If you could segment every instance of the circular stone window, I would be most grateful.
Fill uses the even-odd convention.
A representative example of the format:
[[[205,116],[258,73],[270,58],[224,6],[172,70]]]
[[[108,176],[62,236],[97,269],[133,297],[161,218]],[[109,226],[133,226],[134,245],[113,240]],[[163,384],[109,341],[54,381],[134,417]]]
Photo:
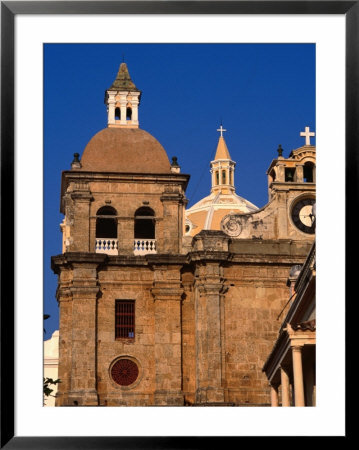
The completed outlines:
[[[114,382],[121,386],[128,386],[134,383],[137,379],[139,374],[139,370],[137,364],[131,360],[123,358],[118,360],[111,368],[111,375]]]

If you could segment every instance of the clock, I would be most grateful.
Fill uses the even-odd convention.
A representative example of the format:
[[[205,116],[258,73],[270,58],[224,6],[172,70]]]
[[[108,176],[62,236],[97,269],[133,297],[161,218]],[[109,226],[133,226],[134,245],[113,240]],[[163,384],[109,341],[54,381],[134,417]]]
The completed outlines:
[[[302,198],[295,203],[292,209],[291,213],[291,217],[294,224],[299,230],[305,233],[310,234],[315,234],[315,198],[306,197],[308,198]]]

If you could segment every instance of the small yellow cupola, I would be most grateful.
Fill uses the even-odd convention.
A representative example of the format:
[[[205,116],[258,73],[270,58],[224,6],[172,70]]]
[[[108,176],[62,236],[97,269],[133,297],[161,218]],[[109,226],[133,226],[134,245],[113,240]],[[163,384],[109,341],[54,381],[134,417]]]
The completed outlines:
[[[199,201],[185,212],[185,236],[193,236],[197,234],[202,230],[221,230],[221,222],[224,217],[229,214],[246,214],[254,212],[258,209],[254,204],[236,194],[234,182],[234,171],[236,163],[231,158],[223,134],[226,131],[222,125],[217,129],[220,133],[214,160],[210,162],[211,182],[211,191],[209,195]]]
[[[216,130],[220,132],[220,135],[214,160],[210,162],[211,167],[212,181],[212,187],[211,192],[216,193],[221,193],[225,194],[234,193],[235,189],[234,184],[234,171],[236,163],[231,159],[223,134],[226,131],[221,124],[220,128]]]
[[[135,85],[130,76],[126,63],[122,62],[120,66],[115,80],[105,94],[105,104],[107,105],[108,119],[108,127],[125,128],[139,128],[138,111],[138,107],[140,102],[141,92]]]

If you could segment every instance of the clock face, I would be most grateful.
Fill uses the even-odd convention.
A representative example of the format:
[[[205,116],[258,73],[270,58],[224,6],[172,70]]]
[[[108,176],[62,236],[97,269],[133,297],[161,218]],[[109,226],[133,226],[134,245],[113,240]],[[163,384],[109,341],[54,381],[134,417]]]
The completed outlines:
[[[303,198],[296,203],[292,209],[291,215],[293,222],[297,228],[303,232],[310,234],[315,234],[315,227],[314,220],[315,218],[313,212],[313,206],[315,203],[315,198]]]

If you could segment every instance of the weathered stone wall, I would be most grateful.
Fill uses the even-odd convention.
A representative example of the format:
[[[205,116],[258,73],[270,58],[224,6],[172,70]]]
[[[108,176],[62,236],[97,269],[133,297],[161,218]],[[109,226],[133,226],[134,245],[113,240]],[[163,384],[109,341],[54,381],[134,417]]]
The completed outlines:
[[[153,283],[153,273],[148,267],[134,266],[112,265],[99,272],[99,280],[102,294],[98,302],[98,345],[97,368],[99,403],[103,405],[113,406],[128,405],[145,405],[153,403],[153,396],[155,388],[154,379],[155,370],[154,359],[154,303],[150,290]],[[135,300],[135,339],[115,339],[115,300],[127,300]],[[130,387],[120,386],[113,381],[110,372],[110,366],[118,358],[124,356],[128,357],[136,362],[139,368],[139,376],[134,385]]]
[[[289,187],[288,183],[277,187],[277,190],[273,192],[271,201],[264,207],[252,213],[239,215],[231,214],[238,223],[234,232],[240,231],[236,238],[239,239],[260,239],[265,240],[272,239],[314,240],[314,235],[305,234],[296,228],[290,216],[293,203],[300,197],[303,192],[303,184],[292,183]],[[307,186],[308,192],[315,196],[315,185],[311,183],[311,186]],[[224,232],[226,232],[225,220],[222,220],[222,227]]]
[[[268,404],[269,390],[262,368],[276,338],[282,316],[277,319],[289,299],[289,289],[286,284],[291,266],[304,261],[310,245],[305,242],[281,241],[231,240],[221,232],[201,232],[190,255],[148,255],[144,257],[123,256],[115,257],[82,253],[69,253],[53,258],[54,267],[59,274],[58,296],[60,308],[60,354],[59,377],[61,381],[57,405],[96,404],[111,406],[130,405],[135,406],[232,403],[238,405]],[[135,339],[115,339],[115,299],[135,300]],[[129,387],[120,386],[113,381],[110,374],[111,365],[122,356],[135,362],[139,369],[138,380]]]
[[[96,224],[96,213],[102,206],[110,206],[117,211],[116,220],[118,224],[119,254],[133,254],[135,212],[139,208],[145,206],[151,208],[154,212],[156,245],[158,253],[180,253],[182,249],[182,240],[184,224],[184,209],[186,202],[184,191],[188,179],[188,175],[125,175],[121,176],[114,174],[105,176],[101,175],[89,177],[82,173],[70,172],[63,172],[63,191],[62,210],[65,215],[67,247],[65,245],[65,251],[76,252],[95,252]]]
[[[277,318],[289,297],[289,291],[286,285],[289,266],[272,264],[271,265],[251,264],[250,266],[240,265],[226,268],[225,275],[227,282],[230,286],[225,298],[224,315],[224,332],[225,376],[228,401],[238,404],[255,404],[259,405],[268,403],[268,383],[261,369],[277,337],[280,322]]]

